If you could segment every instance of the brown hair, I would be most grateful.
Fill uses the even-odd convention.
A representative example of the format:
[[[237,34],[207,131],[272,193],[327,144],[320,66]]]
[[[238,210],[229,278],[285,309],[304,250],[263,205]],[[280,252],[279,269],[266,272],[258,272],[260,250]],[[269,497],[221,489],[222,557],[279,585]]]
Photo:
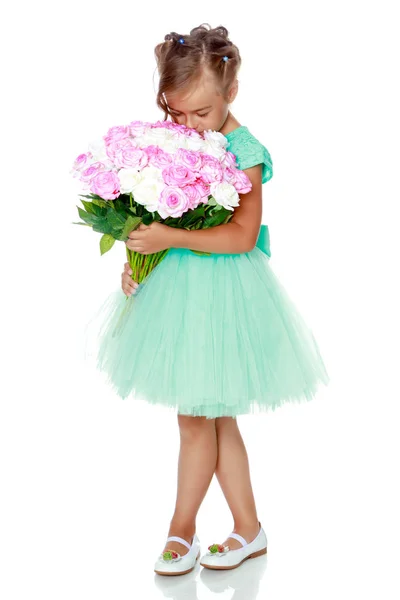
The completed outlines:
[[[221,93],[226,99],[228,90],[236,78],[241,62],[239,50],[229,39],[227,29],[222,26],[211,28],[210,24],[205,23],[191,30],[189,35],[181,35],[175,32],[165,35],[164,41],[155,47],[155,55],[160,78],[156,102],[160,109],[164,111],[164,120],[168,119],[169,111],[164,95],[166,91],[181,89],[194,82],[201,76],[204,68],[208,68],[215,76]]]

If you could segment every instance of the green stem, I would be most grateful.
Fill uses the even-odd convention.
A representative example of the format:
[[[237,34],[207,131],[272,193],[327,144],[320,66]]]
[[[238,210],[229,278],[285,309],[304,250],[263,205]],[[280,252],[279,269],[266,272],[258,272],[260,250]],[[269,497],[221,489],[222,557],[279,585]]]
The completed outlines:
[[[132,271],[132,279],[140,284],[164,258],[168,252],[169,249],[156,253],[148,255],[143,255],[137,252],[132,251],[127,248],[126,249],[127,258]]]

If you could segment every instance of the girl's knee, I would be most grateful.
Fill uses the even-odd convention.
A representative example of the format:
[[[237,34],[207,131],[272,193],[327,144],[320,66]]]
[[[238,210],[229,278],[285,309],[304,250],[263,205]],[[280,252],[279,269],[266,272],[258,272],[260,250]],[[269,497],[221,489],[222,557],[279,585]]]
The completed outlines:
[[[237,428],[237,419],[234,417],[227,416],[225,417],[220,417],[216,418],[215,423],[217,431],[218,429],[219,428],[229,427],[233,427]]]
[[[194,416],[178,414],[178,423],[181,435],[194,436],[203,432],[206,430],[213,429],[215,430],[215,423],[216,419],[208,419],[202,416]]]

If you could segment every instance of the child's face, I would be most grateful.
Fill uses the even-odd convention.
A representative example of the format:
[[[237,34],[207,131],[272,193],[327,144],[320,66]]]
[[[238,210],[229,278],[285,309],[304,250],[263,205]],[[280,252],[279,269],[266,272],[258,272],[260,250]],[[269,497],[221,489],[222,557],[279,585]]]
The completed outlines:
[[[229,113],[229,103],[219,94],[213,75],[205,72],[199,81],[194,84],[188,89],[166,93],[165,96],[173,121],[187,126],[201,132],[208,129],[219,131],[223,126]]]

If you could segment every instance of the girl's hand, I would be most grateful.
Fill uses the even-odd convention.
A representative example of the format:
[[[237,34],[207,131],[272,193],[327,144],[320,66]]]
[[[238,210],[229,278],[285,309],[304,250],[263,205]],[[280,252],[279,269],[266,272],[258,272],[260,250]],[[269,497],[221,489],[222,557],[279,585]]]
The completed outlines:
[[[124,270],[121,275],[121,283],[122,289],[126,296],[130,296],[136,293],[139,284],[132,279],[131,274],[132,276],[132,271],[130,267],[129,262],[124,263]]]
[[[125,242],[128,249],[145,255],[159,252],[172,247],[172,242],[175,231],[172,227],[167,226],[158,222],[154,222],[149,226],[147,226],[142,223],[139,228],[130,232],[129,239]]]

